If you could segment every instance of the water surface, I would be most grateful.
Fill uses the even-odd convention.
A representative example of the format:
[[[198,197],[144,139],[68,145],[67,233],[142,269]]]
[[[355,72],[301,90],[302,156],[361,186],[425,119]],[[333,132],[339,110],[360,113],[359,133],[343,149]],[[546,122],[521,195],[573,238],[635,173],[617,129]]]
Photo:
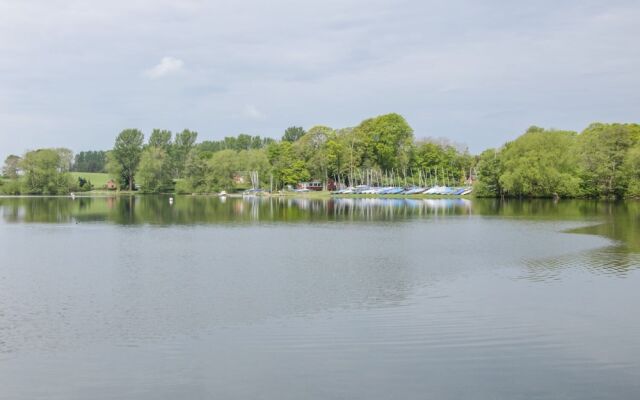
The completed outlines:
[[[443,398],[448,399],[574,399],[637,398],[640,394],[640,315],[634,308],[640,301],[640,204],[579,201],[508,201],[452,199],[225,199],[186,196],[170,205],[166,197],[0,199],[0,398],[5,399],[247,399]]]

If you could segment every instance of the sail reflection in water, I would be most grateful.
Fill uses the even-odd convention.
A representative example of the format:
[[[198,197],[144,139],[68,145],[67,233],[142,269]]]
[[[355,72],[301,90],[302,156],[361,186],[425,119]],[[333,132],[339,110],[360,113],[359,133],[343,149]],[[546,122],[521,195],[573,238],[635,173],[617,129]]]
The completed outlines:
[[[192,196],[178,197],[172,204],[163,196],[143,196],[135,197],[124,196],[101,198],[78,198],[74,200],[63,198],[8,198],[0,199],[0,213],[5,222],[62,223],[107,221],[122,224],[182,224],[268,222],[341,221],[391,221],[425,216],[472,215],[472,201],[467,199],[394,199],[372,198],[355,199],[351,198],[318,199],[278,197],[268,198],[253,197],[245,198],[225,198]]]

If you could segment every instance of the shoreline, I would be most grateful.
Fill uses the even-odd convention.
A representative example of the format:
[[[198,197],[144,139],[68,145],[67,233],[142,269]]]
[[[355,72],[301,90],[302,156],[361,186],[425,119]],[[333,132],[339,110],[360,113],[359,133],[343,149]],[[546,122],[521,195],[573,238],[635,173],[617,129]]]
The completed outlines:
[[[95,191],[75,193],[75,199],[133,197],[160,196],[180,198],[193,197],[260,198],[279,198],[312,199],[322,200],[334,198],[339,199],[429,199],[433,200],[438,199],[491,199],[507,201],[512,200],[518,201],[523,200],[553,200],[553,198],[547,197],[479,197],[473,194],[465,195],[442,195],[408,194],[410,195],[396,194],[381,195],[373,194],[333,194],[327,191],[311,192],[279,192],[271,193],[265,192],[259,195],[244,195],[240,192],[234,193],[227,193],[226,196],[221,196],[217,193],[197,193],[187,194],[165,193],[146,193],[123,191],[116,192],[100,190],[101,191]],[[71,199],[71,195],[14,195],[0,194],[0,199],[6,199],[67,198]],[[588,200],[612,202],[623,201],[640,201],[640,198],[634,197],[628,197],[620,199],[579,197],[558,198],[558,200]]]
[[[409,195],[395,194],[384,195],[368,194],[333,194],[329,192],[312,192],[300,193],[294,192],[272,193],[267,193],[259,195],[244,195],[241,193],[229,193],[225,196],[221,196],[216,193],[199,193],[187,194],[163,193],[115,192],[95,191],[97,192],[88,192],[76,193],[74,198],[114,198],[128,196],[137,196],[141,197],[150,196],[194,197],[217,197],[240,198],[252,198],[256,197],[263,198],[296,198],[317,199],[344,198],[381,199],[441,199],[450,198],[471,199],[476,197],[472,195],[433,195],[413,194]],[[0,199],[23,198],[71,198],[71,195],[7,195],[1,194]]]

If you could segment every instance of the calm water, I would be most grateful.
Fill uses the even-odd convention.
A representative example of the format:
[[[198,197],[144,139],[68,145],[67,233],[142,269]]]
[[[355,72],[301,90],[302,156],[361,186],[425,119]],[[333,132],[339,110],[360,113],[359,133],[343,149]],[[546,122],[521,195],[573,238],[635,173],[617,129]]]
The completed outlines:
[[[566,399],[640,399],[640,203],[516,201],[337,199],[226,199],[180,196],[172,206],[165,197],[80,199],[0,199],[0,399]]]

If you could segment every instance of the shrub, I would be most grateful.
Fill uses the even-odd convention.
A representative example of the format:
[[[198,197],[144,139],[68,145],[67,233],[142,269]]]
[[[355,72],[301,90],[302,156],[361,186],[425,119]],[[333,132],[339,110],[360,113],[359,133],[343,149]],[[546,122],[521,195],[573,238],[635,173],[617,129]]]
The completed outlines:
[[[178,194],[190,194],[194,192],[193,188],[189,181],[185,180],[178,180],[175,185],[175,192]]]
[[[19,180],[15,179],[17,180],[11,180],[3,181],[5,182],[0,185],[0,193],[7,195],[18,195],[22,194],[22,184]]]

